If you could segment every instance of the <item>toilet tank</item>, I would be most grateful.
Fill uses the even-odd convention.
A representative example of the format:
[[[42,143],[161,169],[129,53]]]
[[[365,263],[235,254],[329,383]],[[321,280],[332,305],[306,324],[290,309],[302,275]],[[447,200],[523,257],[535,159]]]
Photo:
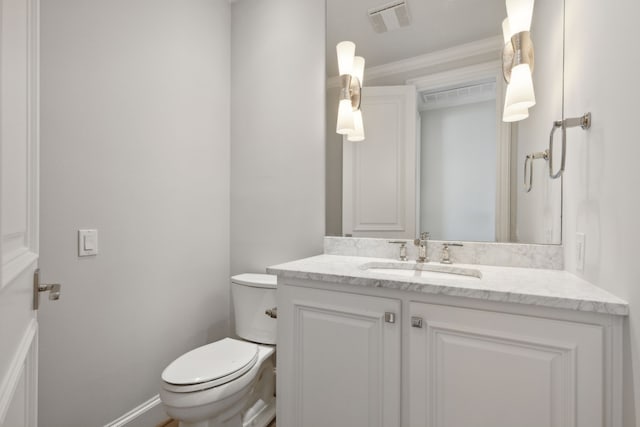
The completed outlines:
[[[277,283],[275,275],[265,274],[247,274],[231,276],[232,299],[234,308],[235,330],[237,335],[242,338],[251,341],[264,344],[276,344],[276,319],[264,313],[276,307],[276,289]]]

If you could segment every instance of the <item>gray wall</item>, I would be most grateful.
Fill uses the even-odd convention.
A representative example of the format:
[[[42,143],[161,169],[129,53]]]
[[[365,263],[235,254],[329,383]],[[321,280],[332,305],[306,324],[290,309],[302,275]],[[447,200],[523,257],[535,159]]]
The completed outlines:
[[[158,393],[160,371],[179,354],[228,334],[229,290],[229,170],[230,30],[229,3],[224,0],[110,0],[61,0],[42,2],[41,268],[45,279],[63,283],[62,299],[55,303],[45,302],[40,312],[40,425],[44,427],[84,427],[104,425]],[[77,228],[99,228],[100,255],[92,258],[77,258]]]
[[[324,216],[325,120],[325,66],[324,61],[325,27],[325,9],[323,0],[243,0],[232,5],[232,36],[231,171],[231,273],[250,272],[263,272],[266,267],[273,264],[322,253],[325,224]]]
[[[342,200],[343,190],[342,186],[343,166],[343,139],[342,135],[336,133],[336,125],[339,101],[339,88],[327,88],[326,93],[326,159],[325,172],[326,204],[325,208],[326,224],[326,236],[342,236]]]
[[[638,141],[638,102],[640,95],[638,76],[640,57],[636,52],[630,53],[627,42],[636,36],[640,5],[637,0],[623,0],[615,2],[615,8],[608,3],[595,0],[566,0],[565,115],[571,118],[589,111],[593,113],[593,126],[587,133],[579,128],[568,130],[564,199],[564,241],[566,269],[627,300],[632,308],[625,326],[624,377],[625,387],[624,410],[626,427],[635,427],[640,414],[640,285],[640,264],[638,260],[640,236],[640,170],[638,163],[640,148]],[[586,266],[583,272],[576,271],[576,232],[586,233]]]

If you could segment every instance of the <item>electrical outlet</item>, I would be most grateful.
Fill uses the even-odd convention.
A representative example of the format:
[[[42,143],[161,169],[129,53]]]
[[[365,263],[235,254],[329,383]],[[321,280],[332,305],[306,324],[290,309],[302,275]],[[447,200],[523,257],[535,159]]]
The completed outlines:
[[[576,235],[576,267],[577,271],[584,271],[585,263],[585,233],[578,232]]]

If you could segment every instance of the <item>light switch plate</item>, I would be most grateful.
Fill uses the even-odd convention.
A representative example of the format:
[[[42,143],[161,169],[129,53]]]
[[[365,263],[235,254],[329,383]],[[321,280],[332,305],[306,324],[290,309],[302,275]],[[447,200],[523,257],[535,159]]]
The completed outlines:
[[[585,233],[578,232],[576,235],[576,271],[584,271],[585,263]]]
[[[98,231],[95,229],[79,229],[78,232],[78,256],[82,257],[87,256],[94,256],[98,254]]]

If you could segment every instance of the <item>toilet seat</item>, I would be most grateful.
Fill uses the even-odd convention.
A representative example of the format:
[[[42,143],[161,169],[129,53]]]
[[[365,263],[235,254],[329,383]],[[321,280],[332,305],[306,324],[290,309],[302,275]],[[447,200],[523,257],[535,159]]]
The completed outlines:
[[[277,288],[277,276],[272,274],[264,274],[246,273],[231,276],[231,282],[234,283],[252,287],[275,289]]]
[[[195,349],[183,355],[170,364],[162,373],[163,389],[178,393],[186,393],[209,389],[232,381],[247,373],[257,363],[259,350],[257,344],[230,338],[226,338],[221,340]]]

